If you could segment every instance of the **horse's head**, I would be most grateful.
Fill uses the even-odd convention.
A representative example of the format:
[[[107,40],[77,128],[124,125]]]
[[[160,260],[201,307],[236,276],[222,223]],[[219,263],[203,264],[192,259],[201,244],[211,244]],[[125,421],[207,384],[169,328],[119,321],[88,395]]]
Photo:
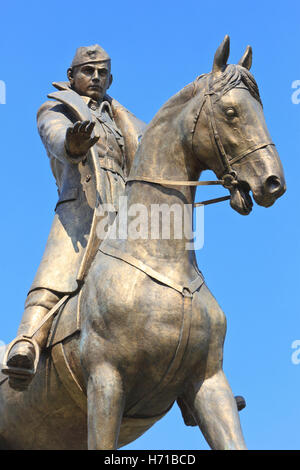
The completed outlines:
[[[285,191],[286,187],[282,166],[276,149],[271,139],[265,122],[262,105],[257,85],[252,75],[249,71],[252,61],[252,49],[248,46],[244,55],[238,65],[227,65],[227,60],[229,56],[229,39],[227,35],[215,53],[212,72],[199,78],[195,97],[199,96],[200,104],[194,121],[195,125],[193,135],[192,149],[199,159],[203,169],[210,169],[214,171],[218,178],[224,180],[224,186],[230,190],[231,196],[231,206],[240,213],[246,215],[250,213],[253,204],[249,193],[251,189],[255,201],[260,205],[267,207],[271,206]]]

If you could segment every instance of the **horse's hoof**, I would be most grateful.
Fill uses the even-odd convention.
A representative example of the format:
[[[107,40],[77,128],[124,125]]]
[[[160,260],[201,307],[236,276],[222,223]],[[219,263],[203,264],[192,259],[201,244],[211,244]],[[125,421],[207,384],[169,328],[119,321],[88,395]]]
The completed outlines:
[[[236,396],[235,398],[238,410],[239,411],[243,410],[246,406],[246,402],[244,398],[245,397],[240,396]]]

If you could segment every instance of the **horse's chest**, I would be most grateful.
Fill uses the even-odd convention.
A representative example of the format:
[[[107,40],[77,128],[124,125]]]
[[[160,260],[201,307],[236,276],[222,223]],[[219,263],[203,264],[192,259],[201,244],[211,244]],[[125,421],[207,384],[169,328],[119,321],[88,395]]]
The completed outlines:
[[[129,364],[128,370],[141,370],[154,380],[167,374],[171,376],[175,370],[178,378],[185,374],[184,365],[188,359],[190,365],[195,366],[202,362],[207,354],[210,327],[208,318],[204,311],[198,306],[197,298],[182,297],[179,293],[165,286],[154,282],[148,278],[147,282],[148,286],[140,286],[134,293],[134,300],[131,301],[129,292],[123,299],[124,303],[120,302],[120,297],[111,300],[112,304],[117,301],[119,308],[110,308],[109,318],[108,315],[105,324],[109,321],[111,330],[118,339],[114,352],[120,356],[115,358],[124,368],[124,364]]]
[[[177,307],[174,311],[176,312],[176,318],[172,317],[172,312],[167,313],[161,322],[164,326],[165,336],[160,335],[160,331],[157,331],[159,337],[166,350],[172,350],[172,358],[169,364],[170,369],[176,370],[179,376],[181,372],[184,376],[188,367],[202,364],[207,355],[209,341],[210,339],[210,320],[205,311],[199,307],[197,300],[197,295],[192,298],[188,297],[179,297]],[[172,335],[169,334],[172,330]]]
[[[85,338],[97,338],[97,348],[93,347],[96,362],[107,361],[121,373],[128,389],[141,393],[141,383],[144,391],[152,388],[155,383],[180,388],[188,376],[190,367],[198,371],[206,360],[210,335],[210,320],[206,310],[199,300],[202,287],[191,299],[183,296],[172,288],[155,281],[139,270],[125,263],[107,257],[102,260],[101,273],[94,278],[102,281],[95,283],[96,289],[90,289],[86,304],[90,308],[86,318],[88,319]]]

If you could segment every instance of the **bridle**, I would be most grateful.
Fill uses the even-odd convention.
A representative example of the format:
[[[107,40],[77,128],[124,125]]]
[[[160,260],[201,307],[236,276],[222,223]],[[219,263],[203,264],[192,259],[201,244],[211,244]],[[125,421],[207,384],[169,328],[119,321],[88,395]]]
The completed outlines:
[[[208,77],[207,80],[207,90],[204,94],[198,111],[193,121],[193,128],[191,132],[192,136],[192,147],[193,145],[193,139],[197,123],[199,119],[205,103],[207,103],[207,118],[209,131],[212,144],[216,147],[217,153],[223,172],[222,179],[210,181],[193,181],[171,180],[141,176],[129,177],[126,182],[144,182],[152,183],[164,186],[193,186],[216,185],[221,185],[230,191],[238,185],[237,173],[233,169],[231,166],[255,151],[270,145],[275,145],[272,141],[267,141],[255,146],[249,148],[241,154],[232,158],[227,153],[222,142],[218,129],[212,102],[212,95],[217,94],[210,89],[212,88]],[[202,202],[194,203],[194,207],[211,204],[224,201],[229,200],[231,195],[222,197],[211,199]]]

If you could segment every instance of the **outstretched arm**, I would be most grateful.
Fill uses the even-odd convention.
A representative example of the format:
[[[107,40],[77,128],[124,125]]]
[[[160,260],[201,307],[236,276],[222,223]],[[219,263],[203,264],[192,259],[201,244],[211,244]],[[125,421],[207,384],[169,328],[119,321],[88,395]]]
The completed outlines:
[[[76,164],[84,159],[88,151],[97,141],[99,137],[94,135],[94,129],[95,123],[90,121],[80,121],[73,123],[68,115],[64,106],[56,104],[52,102],[46,102],[40,109],[37,116],[38,130],[49,156],[56,158],[63,163],[67,161]]]

